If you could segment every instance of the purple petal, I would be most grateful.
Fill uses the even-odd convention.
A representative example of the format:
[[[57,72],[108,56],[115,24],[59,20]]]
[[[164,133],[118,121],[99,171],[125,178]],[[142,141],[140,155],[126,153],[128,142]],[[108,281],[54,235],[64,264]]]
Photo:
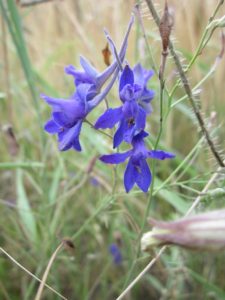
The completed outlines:
[[[94,79],[97,77],[98,73],[96,69],[89,63],[87,59],[82,56],[80,56],[80,63],[84,70],[87,74],[89,76]]]
[[[54,122],[58,124],[58,126],[65,127],[72,127],[73,125],[73,124],[69,118],[67,118],[65,114],[61,112],[53,112],[52,115]]]
[[[52,106],[54,112],[63,112],[63,113],[68,120],[69,123],[74,123],[76,120],[85,116],[85,103],[81,102],[79,97],[78,96],[76,92],[71,99],[64,99],[54,98],[43,95],[42,96],[42,97],[48,104]]]
[[[144,87],[149,79],[154,75],[154,71],[152,70],[147,70],[142,67],[140,63],[134,66],[136,67],[133,68],[134,76],[134,82]]]
[[[76,78],[78,74],[81,74],[79,73],[83,74],[83,72],[81,71],[77,71],[76,69],[73,65],[69,65],[65,67],[64,70],[66,74],[74,76]]]
[[[139,106],[138,114],[136,120],[136,126],[138,130],[139,132],[139,130],[143,130],[145,128],[146,122],[146,114],[144,110]]]
[[[63,131],[58,134],[59,148],[60,151],[65,151],[69,149],[74,146],[75,149],[79,151],[81,151],[77,149],[81,149],[79,145],[78,146],[79,140],[79,136],[81,128],[82,122],[78,122],[72,127]]]
[[[145,148],[144,144],[144,140],[143,139],[149,135],[148,133],[143,130],[142,131],[133,137],[132,143],[133,147],[138,148],[136,147],[140,148],[140,144],[142,148],[144,146]]]
[[[76,91],[78,98],[82,101],[80,102],[86,103],[87,97],[88,94],[91,89],[93,89],[93,84],[85,83],[78,85]]]
[[[136,118],[136,117],[138,113],[139,108],[137,102],[134,100],[130,101],[126,101],[123,106],[123,112],[126,119],[135,118]]]
[[[75,81],[75,85],[78,86],[79,84],[86,83],[94,83],[94,81],[87,73],[83,71],[77,70],[76,69],[74,66],[70,65],[66,67],[65,68],[65,73],[74,77]]]
[[[126,85],[125,85],[121,91],[119,93],[120,98],[122,101],[123,102],[129,101],[133,99],[134,99],[134,90],[132,85],[128,84]]]
[[[118,128],[114,136],[113,143],[113,148],[115,148],[119,146],[123,140],[124,136],[125,131],[126,133],[127,128],[127,124],[126,120],[122,120],[120,123]]]
[[[166,159],[170,159],[175,157],[175,155],[171,153],[162,151],[163,150],[153,150],[148,152],[148,157],[151,158],[162,160]]]
[[[145,88],[142,93],[141,96],[140,100],[143,102],[143,101],[148,103],[149,102],[154,98],[155,94],[156,93],[152,90]]]
[[[134,94],[134,98],[136,99],[140,99],[143,93],[143,87],[138,84],[135,83],[133,86]]]
[[[119,88],[119,92],[121,92],[125,85],[129,84],[132,85],[134,84],[134,76],[133,72],[127,64],[126,66],[125,66],[120,78]]]
[[[124,162],[131,154],[131,150],[128,151],[123,153],[117,153],[108,155],[104,155],[99,158],[102,162],[109,164],[118,164]]]
[[[138,170],[136,180],[135,180],[138,186],[143,192],[147,192],[149,187],[151,183],[152,178],[150,170],[147,163],[145,159],[141,159],[139,162]]]
[[[141,101],[140,104],[141,108],[142,107],[146,113],[147,114],[151,114],[153,110],[152,107],[152,105],[148,102]]]
[[[106,110],[106,112],[101,115],[97,121],[96,120],[95,127],[96,129],[100,128],[104,129],[109,128],[113,128],[115,124],[119,122],[122,116],[122,107],[117,107],[119,108],[113,108],[115,109],[109,108],[111,109]]]
[[[127,193],[132,189],[135,183],[136,172],[137,172],[133,164],[131,159],[130,159],[126,168],[124,175],[124,183],[125,189]]]
[[[77,136],[77,137],[74,141],[72,146],[76,151],[80,152],[82,150],[79,140],[79,136]]]
[[[55,98],[47,96],[42,94],[41,97],[42,98],[46,101],[46,103],[55,108],[61,109],[64,105],[71,104],[71,100],[59,98]]]
[[[123,137],[124,141],[130,144],[131,144],[133,138],[136,130],[136,126],[135,125],[132,125],[128,126],[128,127],[124,133]]]
[[[44,127],[45,131],[46,131],[51,134],[55,134],[59,132],[61,128],[61,127],[56,124],[57,123],[53,121],[55,120],[49,119],[51,120],[47,121]]]

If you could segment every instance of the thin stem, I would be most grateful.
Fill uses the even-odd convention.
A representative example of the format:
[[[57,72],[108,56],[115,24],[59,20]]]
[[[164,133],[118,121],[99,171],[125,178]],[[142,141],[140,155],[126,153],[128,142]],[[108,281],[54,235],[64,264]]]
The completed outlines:
[[[57,255],[64,245],[64,240],[56,249],[52,255],[47,266],[42,278],[41,282],[36,295],[35,298],[35,300],[40,300],[42,295],[45,284],[51,267]]]
[[[86,119],[83,121],[85,122],[91,126],[91,128],[99,132],[100,132],[100,133],[105,135],[111,139],[113,139],[113,136],[99,129],[96,129],[92,123]]]
[[[221,7],[224,3],[224,0],[219,0],[217,5],[213,14],[209,20],[209,23],[212,22],[220,8],[220,5]]]
[[[164,89],[164,79],[162,78],[160,78],[160,126],[159,131],[156,142],[154,146],[154,149],[157,149],[162,133],[163,129],[163,105]]]
[[[161,248],[158,253],[149,263],[141,273],[133,280],[130,284],[120,295],[116,300],[120,300],[124,298],[124,297],[132,288],[149,270],[155,263],[160,257],[164,251],[165,251],[167,247],[165,246]]]

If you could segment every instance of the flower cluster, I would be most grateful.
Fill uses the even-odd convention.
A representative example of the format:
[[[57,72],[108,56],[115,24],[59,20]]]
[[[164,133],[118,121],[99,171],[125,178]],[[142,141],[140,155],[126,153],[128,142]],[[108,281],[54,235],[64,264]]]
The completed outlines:
[[[115,59],[101,74],[83,57],[80,58],[80,63],[83,69],[81,71],[72,66],[66,67],[65,72],[73,76],[76,89],[74,94],[68,99],[64,99],[52,98],[42,94],[42,98],[52,107],[52,114],[50,119],[45,125],[45,130],[49,133],[58,135],[59,150],[64,151],[72,148],[81,152],[81,146],[79,141],[79,137],[82,125],[87,116],[106,96],[114,84],[117,78],[119,78],[119,96],[121,103],[119,107],[107,109],[98,119],[95,124],[96,129],[103,129],[117,127],[113,140],[113,148],[117,148],[123,141],[131,145],[132,149],[126,152],[100,156],[100,160],[105,163],[114,164],[118,164],[123,162],[129,158],[124,177],[124,183],[126,192],[130,192],[135,183],[142,191],[147,192],[151,182],[151,173],[147,163],[147,158],[153,158],[162,160],[174,157],[173,154],[159,150],[155,150],[149,151],[145,146],[144,140],[148,135],[145,131],[147,117],[152,112],[151,103],[155,92],[147,87],[148,81],[153,76],[153,71],[144,69],[139,63],[132,69],[127,62],[124,64],[126,50],[128,37],[133,23],[133,16],[130,22],[119,53],[117,53],[115,45],[106,31],[106,37],[113,51]],[[103,87],[109,79],[106,87]]]
[[[58,135],[59,150],[64,151],[68,150],[72,148],[78,151],[81,151],[81,146],[79,141],[79,137],[83,121],[84,121],[87,116],[106,96],[112,87],[117,78],[119,71],[117,60],[116,60],[100,74],[84,57],[80,57],[80,63],[83,69],[84,70],[78,70],[71,65],[65,68],[66,73],[73,76],[76,89],[74,94],[68,99],[60,99],[42,95],[41,96],[52,109],[52,114],[50,120],[45,125],[45,130],[49,133]],[[133,22],[133,18],[131,18],[126,35],[122,44],[120,52],[118,56],[122,63],[124,59],[126,51],[128,38]],[[112,75],[114,76],[102,91],[103,86]]]

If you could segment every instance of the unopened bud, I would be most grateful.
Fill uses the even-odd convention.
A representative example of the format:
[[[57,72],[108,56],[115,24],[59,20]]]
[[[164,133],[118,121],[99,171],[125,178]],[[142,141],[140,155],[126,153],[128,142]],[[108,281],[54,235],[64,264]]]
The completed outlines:
[[[151,231],[144,234],[141,240],[141,247],[143,251],[149,250],[152,246],[167,245],[171,244],[180,246],[191,249],[202,250],[220,250],[225,249],[225,209],[192,216],[183,218],[179,220],[171,222],[156,221],[151,219],[150,222],[154,227]]]

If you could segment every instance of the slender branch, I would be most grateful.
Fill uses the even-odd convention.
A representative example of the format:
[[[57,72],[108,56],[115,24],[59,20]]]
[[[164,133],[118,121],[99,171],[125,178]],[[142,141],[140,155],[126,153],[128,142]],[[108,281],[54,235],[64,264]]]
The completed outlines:
[[[178,71],[180,77],[184,87],[184,89],[187,95],[194,112],[195,115],[197,119],[202,132],[205,137],[208,144],[211,150],[211,151],[218,163],[221,167],[225,167],[223,160],[220,156],[214,144],[206,127],[206,125],[199,109],[195,102],[189,82],[186,76],[184,71],[180,60],[171,41],[169,41],[169,48]],[[160,26],[160,19],[157,12],[156,11],[153,3],[152,0],[146,0],[146,2],[155,22],[158,27]]]

